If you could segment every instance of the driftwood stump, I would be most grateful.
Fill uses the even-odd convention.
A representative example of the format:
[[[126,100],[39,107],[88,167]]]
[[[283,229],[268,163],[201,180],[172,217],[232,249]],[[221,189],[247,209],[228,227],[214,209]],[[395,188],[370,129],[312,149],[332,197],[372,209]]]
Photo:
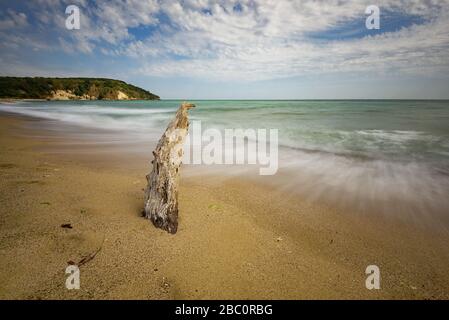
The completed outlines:
[[[146,176],[148,182],[145,194],[145,217],[151,220],[155,226],[163,229],[173,234],[177,232],[178,222],[178,194],[179,168],[182,164],[183,148],[183,144],[188,133],[189,122],[188,119],[188,110],[195,105],[187,103],[182,103],[176,114],[175,118],[170,122],[166,130],[159,141],[157,147],[153,152],[154,158],[152,162],[153,166],[151,173]]]

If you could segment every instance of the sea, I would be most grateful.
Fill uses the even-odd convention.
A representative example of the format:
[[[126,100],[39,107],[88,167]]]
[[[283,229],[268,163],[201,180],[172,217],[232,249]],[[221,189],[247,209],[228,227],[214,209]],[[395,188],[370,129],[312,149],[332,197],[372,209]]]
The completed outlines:
[[[438,217],[436,223],[449,221],[449,101],[445,100],[197,100],[192,102],[197,106],[190,111],[190,120],[201,121],[202,129],[278,129],[279,165],[277,186],[289,192],[297,191],[312,201],[331,201],[351,210],[376,211],[384,215],[403,215],[421,222],[423,216]],[[113,140],[126,142],[133,141],[158,140],[182,101],[178,100],[161,100],[157,101],[26,101],[0,104],[0,111],[25,115],[50,120],[54,123],[73,125],[79,128],[105,130],[118,133]],[[270,181],[276,181],[275,177],[266,177]]]

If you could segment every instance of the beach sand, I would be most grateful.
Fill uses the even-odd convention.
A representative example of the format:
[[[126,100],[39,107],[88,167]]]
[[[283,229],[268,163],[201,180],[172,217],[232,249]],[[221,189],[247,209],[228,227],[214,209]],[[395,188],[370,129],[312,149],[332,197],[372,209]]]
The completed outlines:
[[[149,172],[150,148],[147,157],[117,152],[114,148],[102,148],[97,145],[77,144],[70,136],[47,131],[45,121],[2,114],[0,121],[0,299],[320,299],[449,299],[449,238],[443,230],[431,230],[412,224],[344,211],[323,204],[306,201],[297,194],[283,192],[278,188],[239,176],[204,174],[188,174],[191,169],[183,166],[179,199],[179,231],[174,236],[156,228],[141,216],[145,175]],[[65,286],[66,276],[65,271],[69,261],[76,262],[97,251],[96,257],[80,267],[80,290],[68,290]],[[373,264],[379,266],[381,274],[381,290],[368,290],[365,286],[365,267]],[[60,227],[69,222],[73,229]]]

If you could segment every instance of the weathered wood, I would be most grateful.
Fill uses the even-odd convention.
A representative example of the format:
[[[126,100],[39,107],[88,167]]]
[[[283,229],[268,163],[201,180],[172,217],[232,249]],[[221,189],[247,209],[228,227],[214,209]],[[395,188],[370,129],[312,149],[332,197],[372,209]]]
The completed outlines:
[[[147,186],[145,194],[145,217],[151,220],[155,226],[163,229],[173,234],[177,232],[178,222],[178,196],[179,168],[182,164],[183,146],[188,130],[189,125],[188,116],[188,110],[195,105],[187,103],[182,103],[176,114],[175,118],[170,122],[166,130],[159,141],[157,147],[153,152],[154,160],[152,161],[153,167],[151,173],[147,175]]]

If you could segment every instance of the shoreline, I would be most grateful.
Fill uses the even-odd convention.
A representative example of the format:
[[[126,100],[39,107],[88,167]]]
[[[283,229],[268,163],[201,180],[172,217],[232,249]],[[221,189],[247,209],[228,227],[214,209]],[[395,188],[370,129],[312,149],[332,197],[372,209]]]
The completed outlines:
[[[60,299],[128,299],[346,299],[448,299],[449,277],[446,272],[449,253],[446,245],[449,238],[445,233],[434,233],[411,226],[375,220],[370,217],[341,212],[335,208],[306,201],[295,194],[286,193],[276,187],[239,177],[189,174],[190,167],[181,175],[179,232],[173,236],[153,227],[151,222],[140,217],[146,175],[150,170],[147,157],[118,154],[106,149],[80,147],[80,153],[58,152],[71,137],[56,131],[53,136],[46,135],[44,129],[26,127],[31,118],[0,113],[1,187],[1,203],[0,298]],[[64,287],[66,276],[64,272],[68,260],[76,261],[101,246],[101,250],[92,261],[81,267],[81,289],[69,291]],[[366,290],[364,269],[371,264],[379,265],[382,277],[381,290]],[[73,229],[60,228],[63,223],[72,223]]]
[[[45,99],[41,99],[35,98],[37,99],[29,98],[0,98],[0,103],[4,103],[23,102],[28,102],[26,101],[32,102],[41,101],[39,102],[47,101],[45,102],[52,101],[104,101],[121,101],[119,102],[128,101],[160,101],[163,99],[80,99],[51,99],[53,98]]]

